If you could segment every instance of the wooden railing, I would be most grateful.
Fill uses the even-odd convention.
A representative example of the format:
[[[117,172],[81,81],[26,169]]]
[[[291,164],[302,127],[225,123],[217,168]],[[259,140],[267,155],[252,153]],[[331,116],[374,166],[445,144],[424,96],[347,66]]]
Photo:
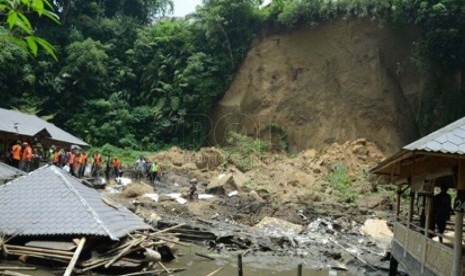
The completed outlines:
[[[426,237],[424,233],[416,231],[412,229],[408,229],[408,227],[399,221],[394,224],[394,239],[404,250],[404,256],[407,252],[418,261],[422,265],[438,275],[451,275],[452,271],[454,255],[453,248],[447,246],[435,241],[430,238]],[[465,257],[462,260],[462,275],[465,275]],[[417,227],[412,224],[409,225],[412,227]],[[451,238],[445,236],[443,238]]]

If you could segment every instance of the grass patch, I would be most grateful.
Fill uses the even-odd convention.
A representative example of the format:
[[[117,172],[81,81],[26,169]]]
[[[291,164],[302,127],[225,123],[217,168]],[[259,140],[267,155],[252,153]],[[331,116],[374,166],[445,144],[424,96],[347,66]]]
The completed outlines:
[[[328,177],[328,181],[331,187],[336,190],[340,193],[340,201],[347,203],[352,203],[356,201],[356,196],[351,189],[352,182],[348,174],[345,166],[342,162],[338,162],[334,167],[333,171]]]
[[[254,166],[254,160],[259,159],[263,156],[263,154],[269,151],[270,147],[269,143],[244,135],[239,133],[231,132],[228,137],[226,141],[227,142],[223,150],[226,157],[226,161],[232,163],[238,167],[242,171],[246,171],[251,170]]]

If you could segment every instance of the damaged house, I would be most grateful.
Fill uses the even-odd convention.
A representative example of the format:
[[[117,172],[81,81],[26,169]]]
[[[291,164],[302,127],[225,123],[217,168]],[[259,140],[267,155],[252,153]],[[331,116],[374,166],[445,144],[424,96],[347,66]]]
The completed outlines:
[[[24,259],[44,259],[66,264],[68,268],[64,275],[70,275],[73,270],[85,271],[98,268],[109,268],[114,266],[131,267],[137,267],[143,264],[146,257],[146,251],[153,247],[153,243],[147,243],[148,239],[145,233],[152,228],[124,207],[119,205],[104,197],[97,191],[84,185],[77,179],[71,176],[66,172],[54,166],[45,166],[29,174],[16,179],[0,186],[0,230],[5,238],[0,243],[0,250],[10,258],[17,256]]]

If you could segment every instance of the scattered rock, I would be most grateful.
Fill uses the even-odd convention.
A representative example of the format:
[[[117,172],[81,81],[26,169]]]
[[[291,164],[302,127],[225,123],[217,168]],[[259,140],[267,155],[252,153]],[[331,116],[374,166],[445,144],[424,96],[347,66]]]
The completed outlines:
[[[284,220],[272,217],[264,217],[260,222],[253,227],[254,229],[263,231],[267,233],[268,235],[276,237],[289,236],[296,235],[303,231],[303,226],[296,224],[294,224]]]
[[[137,183],[139,184],[133,184],[125,187],[122,193],[125,197],[130,198],[138,197],[148,193],[153,193],[153,189],[150,185],[142,183]]]

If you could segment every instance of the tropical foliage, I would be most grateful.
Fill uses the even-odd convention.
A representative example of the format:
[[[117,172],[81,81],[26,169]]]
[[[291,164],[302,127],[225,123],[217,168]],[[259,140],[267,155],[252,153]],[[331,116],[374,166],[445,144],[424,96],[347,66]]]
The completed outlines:
[[[261,0],[204,0],[202,6],[185,18],[168,18],[173,3],[169,0],[30,0],[0,0],[0,18],[4,18],[1,34],[13,35],[16,43],[2,43],[0,55],[0,107],[34,110],[41,115],[49,115],[53,122],[66,128],[94,145],[100,146],[108,143],[127,148],[155,150],[171,143],[186,147],[196,147],[204,143],[209,130],[208,115],[215,103],[230,85],[235,73],[243,61],[254,38],[263,28],[269,33],[314,26],[324,22],[341,18],[348,20],[359,19],[372,20],[383,24],[404,24],[417,25],[423,35],[412,58],[420,68],[437,68],[462,76],[465,63],[465,2],[448,0],[274,0],[268,7],[260,9]],[[442,120],[463,115],[463,84],[446,95],[461,95],[447,98],[457,105],[457,111]],[[58,62],[39,52],[38,45],[56,55]],[[37,56],[34,60],[16,45]],[[59,25],[48,19],[59,21]]]

